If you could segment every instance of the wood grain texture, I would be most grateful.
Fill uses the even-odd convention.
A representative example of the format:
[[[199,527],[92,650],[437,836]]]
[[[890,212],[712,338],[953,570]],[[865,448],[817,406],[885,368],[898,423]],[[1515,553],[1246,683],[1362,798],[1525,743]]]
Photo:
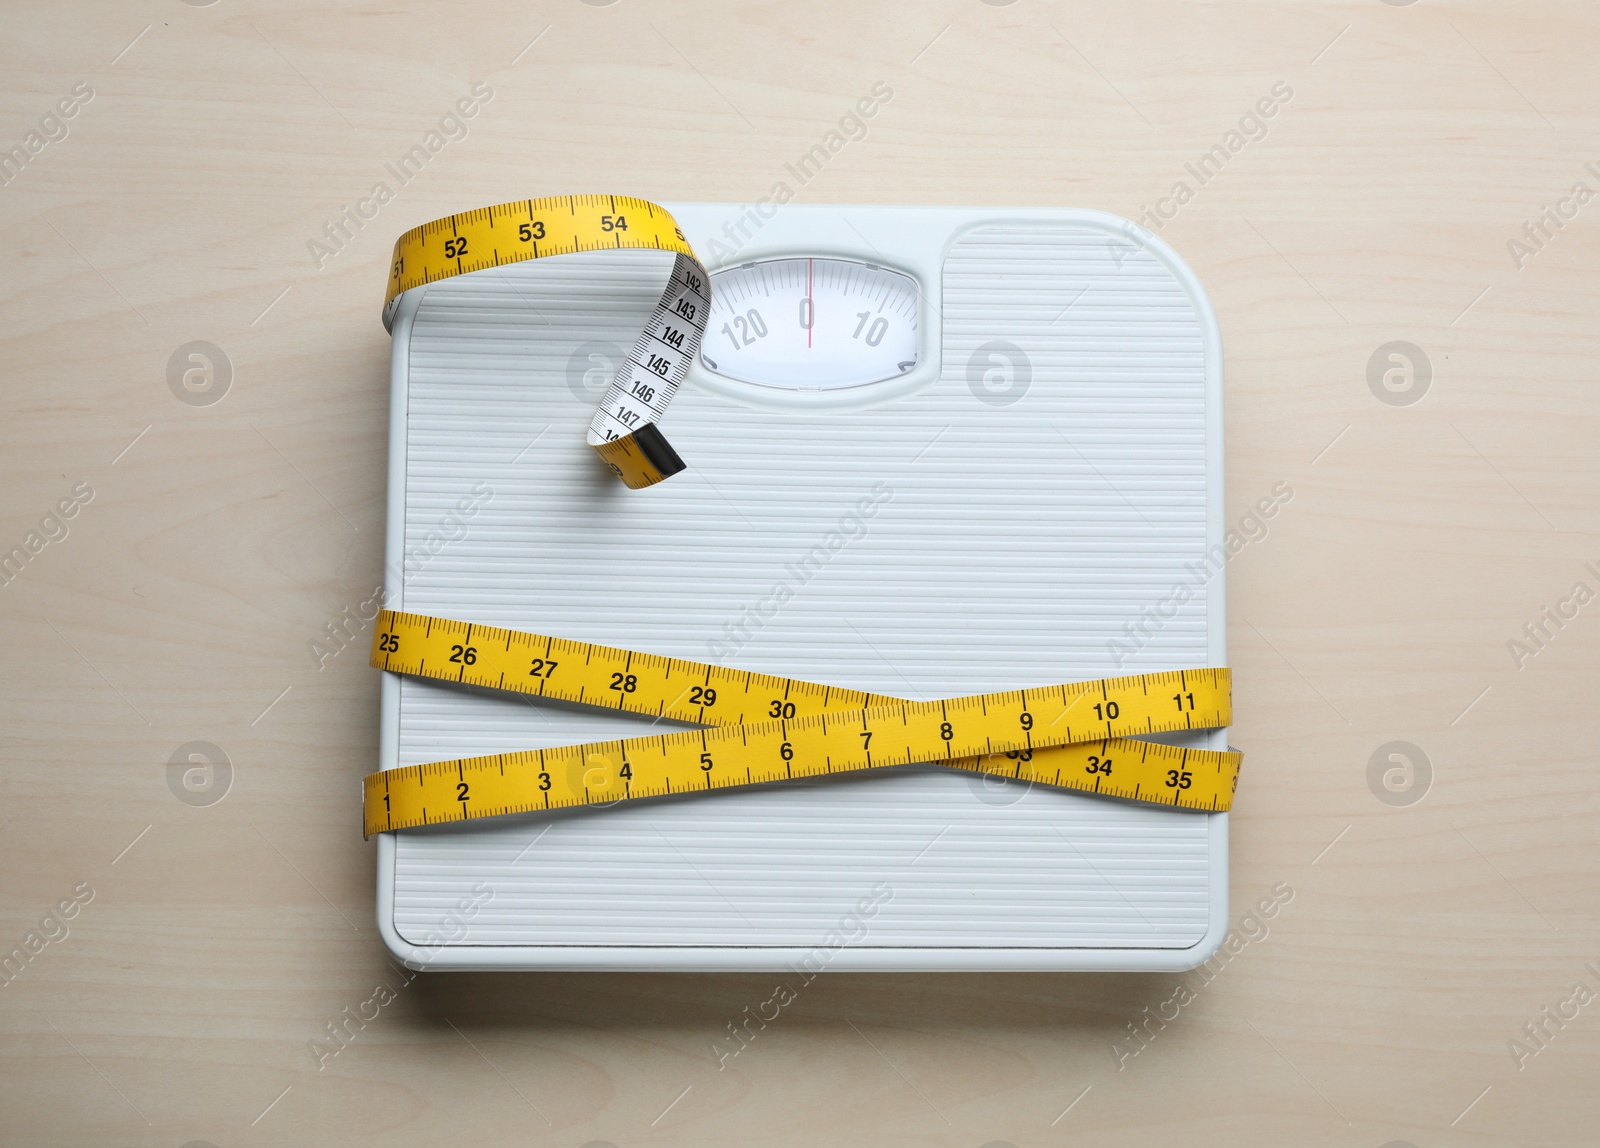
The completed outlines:
[[[524,3],[31,0],[0,15],[0,148],[19,144],[81,82],[95,93],[0,189],[0,550],[20,545],[79,483],[94,495],[0,590],[3,692],[0,954],[20,945],[74,888],[94,896],[0,991],[0,1141],[21,1145],[345,1144],[734,1145],[1580,1145],[1594,1142],[1600,999],[1563,1021],[1539,1016],[1600,983],[1596,674],[1600,605],[1586,605],[1521,665],[1507,644],[1600,568],[1597,202],[1518,258],[1506,245],[1580,181],[1600,192],[1600,11],[1585,3],[901,3]],[[1227,339],[1229,519],[1284,482],[1295,497],[1229,568],[1237,743],[1249,752],[1232,828],[1235,916],[1280,885],[1294,897],[1217,975],[824,976],[720,1069],[710,1043],[773,991],[766,976],[432,975],[408,983],[386,960],[373,926],[373,851],[358,835],[357,781],[375,762],[378,682],[357,645],[319,663],[310,646],[381,581],[388,341],[378,320],[388,248],[400,230],[454,210],[530,195],[607,189],[663,200],[756,201],[879,80],[893,98],[796,196],[800,201],[1070,205],[1142,216],[1185,180],[1194,194],[1160,228],[1208,284]],[[222,401],[192,406],[168,388],[167,360],[191,339],[217,343],[234,368]],[[167,760],[196,739],[221,747],[234,773],[225,800],[189,806],[168,789]],[[1389,406],[1368,387],[1368,358],[1393,339],[1423,348],[1434,377],[1421,402]],[[1425,799],[1395,807],[1369,788],[1369,758],[1391,740],[1421,746],[1433,768]],[[385,173],[481,80],[494,95],[409,183]],[[1279,83],[1293,97],[1203,185],[1187,170]],[[307,1046],[382,983],[395,997],[322,1070]],[[307,244],[383,180],[394,196],[319,265]],[[1131,1036],[1183,984],[1193,1000]]]

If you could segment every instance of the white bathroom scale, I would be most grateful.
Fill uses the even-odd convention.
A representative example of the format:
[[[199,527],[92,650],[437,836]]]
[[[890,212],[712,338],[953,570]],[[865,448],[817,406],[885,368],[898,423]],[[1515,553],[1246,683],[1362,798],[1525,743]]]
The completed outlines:
[[[1160,239],[1114,215],[1061,209],[792,206],[665,204],[711,273],[712,305],[700,356],[661,424],[688,469],[644,491],[623,488],[584,442],[597,401],[660,298],[674,257],[654,250],[570,254],[476,272],[405,291],[394,314],[386,583],[387,607],[925,700],[1144,672],[1224,665],[1222,353],[1215,315],[1196,277]],[[926,765],[378,834],[377,921],[389,950],[412,967],[436,970],[1179,970],[1199,964],[1226,935],[1228,815],[1160,808]],[[688,726],[388,673],[383,675],[380,768],[647,734]],[[1226,730],[1188,733],[1180,744],[1223,750]]]

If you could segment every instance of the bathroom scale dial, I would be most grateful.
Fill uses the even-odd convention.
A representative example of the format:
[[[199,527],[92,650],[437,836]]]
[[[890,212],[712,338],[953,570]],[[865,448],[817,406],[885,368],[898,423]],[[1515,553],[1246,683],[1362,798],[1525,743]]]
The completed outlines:
[[[860,386],[904,375],[918,363],[918,283],[906,274],[863,262],[829,257],[799,257],[753,262],[711,273],[711,315],[701,349],[702,365],[716,374],[739,381],[789,390],[824,391]]]

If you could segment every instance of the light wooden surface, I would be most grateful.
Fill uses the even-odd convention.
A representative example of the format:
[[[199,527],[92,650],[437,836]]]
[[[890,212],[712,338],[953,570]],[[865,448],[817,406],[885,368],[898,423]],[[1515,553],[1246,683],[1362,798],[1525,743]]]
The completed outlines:
[[[1594,1143],[1600,999],[1559,1023],[1539,1015],[1600,984],[1596,667],[1600,604],[1587,605],[1520,667],[1507,642],[1600,569],[1595,202],[1518,261],[1506,244],[1579,181],[1600,192],[1597,10],[1585,3],[900,3],[320,3],[34,0],[0,15],[0,145],[10,148],[83,81],[95,94],[0,192],[1,548],[18,547],[80,482],[94,494],[0,593],[5,719],[0,954],[23,946],[62,899],[93,897],[0,991],[0,1142],[19,1145],[533,1144],[694,1145],[1573,1145]],[[893,99],[797,198],[805,202],[1065,204],[1140,216],[1182,179],[1198,190],[1161,229],[1208,284],[1227,338],[1229,518],[1284,481],[1295,497],[1230,567],[1230,640],[1246,769],[1232,830],[1235,917],[1281,882],[1294,898],[1207,986],[1196,975],[831,976],[818,981],[723,1072],[709,1042],[771,991],[769,976],[430,975],[402,988],[373,929],[373,849],[356,833],[356,780],[375,763],[378,682],[357,644],[319,667],[309,648],[381,579],[388,342],[378,317],[388,247],[403,228],[464,207],[572,190],[754,203],[879,80]],[[319,270],[307,248],[480,80],[493,98]],[[221,402],[182,403],[166,381],[168,357],[193,339],[222,347],[235,375]],[[1368,388],[1368,357],[1393,339],[1422,347],[1434,378],[1421,402],[1391,406]],[[195,739],[222,748],[234,773],[225,799],[191,806],[168,788],[168,758]],[[1391,740],[1422,747],[1433,773],[1423,800],[1391,806],[1369,786],[1368,760]],[[1281,82],[1293,96],[1203,187],[1185,170]],[[397,995],[322,1072],[307,1045],[383,982]],[[1182,982],[1195,998],[1119,1067],[1114,1047]]]

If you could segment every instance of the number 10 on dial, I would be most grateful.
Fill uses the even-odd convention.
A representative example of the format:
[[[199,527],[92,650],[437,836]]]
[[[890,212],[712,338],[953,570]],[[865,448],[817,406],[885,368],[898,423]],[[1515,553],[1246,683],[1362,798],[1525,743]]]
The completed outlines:
[[[777,259],[751,263],[712,273],[712,312],[700,355],[706,368],[727,378],[790,390],[828,390],[859,386],[901,376],[917,364],[919,291],[915,280],[899,272],[853,260],[817,257]]]

